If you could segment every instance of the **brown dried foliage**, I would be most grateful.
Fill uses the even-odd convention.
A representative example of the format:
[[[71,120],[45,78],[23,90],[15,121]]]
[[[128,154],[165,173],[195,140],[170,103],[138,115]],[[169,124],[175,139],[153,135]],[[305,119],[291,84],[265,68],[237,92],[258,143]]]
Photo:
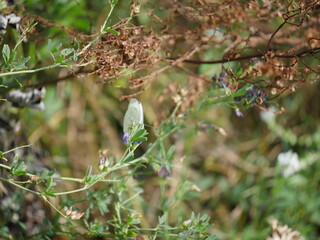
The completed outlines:
[[[185,24],[178,27],[171,26],[166,37],[169,39],[166,51],[173,53],[170,59],[177,59],[180,54],[177,49],[188,49],[198,42],[200,50],[194,55],[192,60],[188,59],[183,62],[195,64],[217,64],[238,61],[246,69],[250,59],[259,58],[263,60],[260,64],[256,65],[252,71],[241,77],[237,77],[230,69],[224,69],[231,77],[230,87],[234,92],[246,83],[258,85],[268,94],[276,94],[276,97],[288,89],[294,91],[299,84],[319,80],[320,69],[309,63],[315,60],[319,61],[320,44],[319,31],[315,30],[319,27],[319,7],[320,1],[301,1],[297,4],[292,1],[263,1],[262,6],[255,1],[249,1],[245,3],[238,1],[225,1],[218,3],[198,0],[188,4],[174,1],[171,19],[183,19]],[[201,61],[206,51],[219,48],[223,54],[215,60]]]
[[[267,94],[271,93],[277,96],[287,90],[295,90],[299,84],[319,80],[320,70],[314,63],[319,61],[320,42],[319,23],[320,0],[294,2],[290,0],[276,1],[263,0],[261,4],[256,1],[217,1],[201,0],[193,1],[189,0],[179,1],[162,1],[155,6],[150,3],[143,5],[140,14],[146,14],[150,20],[150,26],[138,26],[125,24],[126,18],[121,21],[118,35],[106,34],[82,55],[82,63],[92,63],[94,67],[91,73],[95,73],[101,78],[100,82],[109,84],[120,78],[127,79],[128,85],[114,86],[128,89],[122,99],[134,96],[146,90],[158,76],[170,68],[175,68],[179,71],[187,72],[195,82],[200,81],[209,85],[208,76],[198,75],[197,64],[220,64],[238,61],[246,70],[250,59],[258,58],[263,59],[261,63],[245,76],[237,77],[231,68],[226,70],[232,78],[230,88],[235,91],[244,84],[251,83],[263,88]],[[76,36],[82,40],[83,45],[87,44],[94,35],[75,35],[74,31],[63,28],[72,36]],[[219,53],[210,60],[204,60],[207,53],[214,49]],[[194,93],[194,89],[188,95],[200,96],[204,92],[204,88],[199,88],[198,92]],[[156,9],[167,13],[160,16]],[[44,25],[51,25],[44,20],[40,19]],[[192,105],[193,99],[187,105]],[[52,26],[59,27],[55,24],[51,23]],[[164,94],[171,90],[164,90]],[[184,87],[175,86],[179,89]],[[194,67],[189,66],[194,63]]]
[[[121,71],[125,69],[135,69],[136,71],[151,66],[157,62],[158,58],[156,54],[160,49],[159,37],[151,30],[145,32],[144,27],[138,26],[134,26],[132,27],[122,27],[119,31],[119,35],[109,34],[105,35],[98,41],[96,45],[85,54],[88,61],[94,60],[94,64],[97,69],[93,72],[98,74],[103,80],[104,83],[111,83],[113,79],[118,78],[122,76]]]

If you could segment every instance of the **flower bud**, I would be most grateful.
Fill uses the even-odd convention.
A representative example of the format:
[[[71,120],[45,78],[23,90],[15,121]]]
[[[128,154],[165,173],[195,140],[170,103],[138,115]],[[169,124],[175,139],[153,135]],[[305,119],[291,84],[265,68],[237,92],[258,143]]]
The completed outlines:
[[[158,172],[159,177],[164,178],[164,179],[170,176],[171,174],[170,170],[168,169],[166,165],[162,165],[162,166]]]
[[[122,138],[123,143],[127,145],[128,143],[129,145],[130,136],[131,135],[127,132],[125,132]]]
[[[108,169],[110,166],[110,162],[108,158],[106,157],[100,157],[99,163],[98,166],[99,171],[102,171]]]

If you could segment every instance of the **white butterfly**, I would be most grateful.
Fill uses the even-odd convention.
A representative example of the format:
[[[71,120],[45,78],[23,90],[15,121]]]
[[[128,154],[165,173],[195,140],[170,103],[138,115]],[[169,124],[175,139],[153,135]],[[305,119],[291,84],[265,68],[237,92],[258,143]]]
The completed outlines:
[[[134,98],[132,99],[131,99],[124,117],[123,127],[123,131],[124,133],[128,133],[131,132],[133,127],[136,126],[141,125],[143,128],[143,122],[144,118],[143,114],[143,110],[141,102]]]
[[[40,88],[30,89],[26,89],[23,91],[19,89],[10,91],[6,96],[6,99],[13,104],[14,107],[29,107],[37,109],[42,111],[45,110],[45,106],[43,101],[42,101],[45,96],[47,90],[43,87],[38,87]]]

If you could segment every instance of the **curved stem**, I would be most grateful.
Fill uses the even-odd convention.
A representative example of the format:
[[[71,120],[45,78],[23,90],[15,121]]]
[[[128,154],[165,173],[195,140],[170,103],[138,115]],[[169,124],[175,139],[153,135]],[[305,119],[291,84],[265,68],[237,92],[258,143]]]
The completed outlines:
[[[6,182],[15,186],[19,188],[32,193],[37,195],[41,195],[40,193],[29,189],[22,186],[16,183],[12,180],[11,179],[7,179],[0,177],[0,180]]]

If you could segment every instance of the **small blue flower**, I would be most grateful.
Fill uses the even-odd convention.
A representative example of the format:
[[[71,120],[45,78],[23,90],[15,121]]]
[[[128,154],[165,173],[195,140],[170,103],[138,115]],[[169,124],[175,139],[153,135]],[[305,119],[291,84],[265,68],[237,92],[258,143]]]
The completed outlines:
[[[130,137],[130,133],[126,132],[125,132],[122,138],[123,143],[127,145],[128,143],[129,145]]]
[[[164,179],[170,176],[171,174],[170,170],[168,169],[166,165],[162,165],[162,166],[158,172],[159,177],[164,178]]]

